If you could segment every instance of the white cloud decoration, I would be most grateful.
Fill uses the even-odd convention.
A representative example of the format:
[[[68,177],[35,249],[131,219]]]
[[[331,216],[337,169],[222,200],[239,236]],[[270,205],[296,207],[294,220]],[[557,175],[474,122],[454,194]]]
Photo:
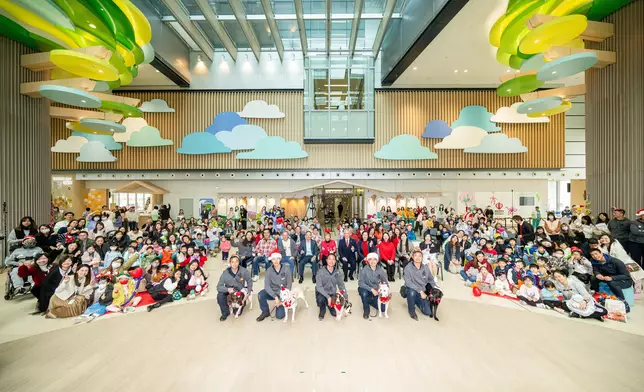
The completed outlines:
[[[254,125],[237,125],[230,131],[221,131],[216,134],[217,139],[223,143],[224,145],[232,150],[250,150],[255,149],[258,141],[268,136],[266,132],[262,127]]]
[[[484,129],[472,126],[461,126],[453,129],[452,133],[444,138],[441,142],[434,145],[434,149],[463,149],[478,146],[484,137],[489,134]]]
[[[154,112],[171,113],[175,112],[175,109],[170,107],[166,101],[162,99],[153,99],[150,101],[146,101],[138,108],[144,112]]]
[[[76,136],[72,135],[65,139],[59,139],[51,149],[52,152],[61,153],[80,153],[80,149],[82,145],[88,143],[88,139],[80,136]]]
[[[517,138],[509,138],[506,134],[497,133],[495,134],[489,134],[484,137],[478,146],[471,147],[464,150],[465,153],[497,154],[518,153],[524,153],[528,151],[527,147],[523,146],[521,140]]]
[[[525,114],[521,114],[517,112],[517,109],[522,103],[519,102],[511,105],[510,107],[502,107],[498,109],[496,113],[491,119],[491,121],[499,123],[547,123],[551,120],[547,117],[537,117],[535,118],[529,117]]]
[[[245,118],[284,118],[285,114],[281,111],[277,105],[270,105],[266,102],[262,100],[255,100],[247,103],[244,108],[242,112],[238,112],[238,116]]]
[[[76,161],[81,162],[113,162],[117,160],[110,151],[106,149],[104,144],[96,141],[92,141],[82,145],[80,149],[80,155],[76,159]]]
[[[126,132],[120,133],[114,133],[113,138],[117,142],[125,143],[129,141],[131,137],[134,132],[138,132],[145,126],[149,126],[146,120],[142,118],[138,118],[130,117],[132,118],[127,118],[122,121],[122,125],[126,127]]]

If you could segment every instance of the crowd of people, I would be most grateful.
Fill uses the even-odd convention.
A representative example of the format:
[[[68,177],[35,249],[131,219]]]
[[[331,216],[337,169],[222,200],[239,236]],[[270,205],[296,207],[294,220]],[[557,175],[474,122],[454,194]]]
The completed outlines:
[[[432,315],[427,298],[430,288],[436,287],[435,276],[448,272],[458,275],[469,285],[520,300],[526,305],[548,308],[580,317],[602,318],[607,312],[592,294],[607,289],[618,299],[626,300],[625,290],[641,294],[642,252],[644,245],[644,210],[638,210],[635,221],[626,219],[624,210],[613,208],[611,220],[603,212],[595,219],[566,213],[559,216],[549,212],[544,220],[533,213],[529,221],[514,215],[511,226],[495,220],[493,210],[474,209],[461,216],[446,207],[386,209],[364,221],[357,214],[332,227],[323,227],[316,217],[287,217],[282,208],[263,209],[251,222],[244,207],[224,218],[212,210],[198,218],[186,218],[182,210],[173,221],[169,206],[154,207],[151,218],[140,227],[133,207],[110,210],[107,206],[77,219],[67,211],[52,225],[38,225],[29,217],[23,218],[7,239],[12,249],[4,264],[9,265],[12,290],[19,294],[29,290],[37,300],[36,313],[51,318],[77,317],[81,320],[91,320],[107,312],[131,312],[147,291],[152,300],[149,311],[171,301],[205,295],[209,289],[209,275],[202,269],[212,255],[219,251],[226,267],[215,287],[223,321],[230,315],[228,295],[244,290],[250,294],[264,267],[265,272],[264,287],[257,296],[261,311],[258,322],[269,317],[271,303],[278,319],[284,316],[279,297],[280,287],[291,288],[294,278],[303,283],[307,266],[311,267],[321,319],[327,310],[335,315],[329,299],[337,290],[346,294],[345,282],[357,280],[365,318],[370,318],[369,309],[377,307],[378,287],[403,277],[410,317],[417,319],[416,307],[425,315]]]

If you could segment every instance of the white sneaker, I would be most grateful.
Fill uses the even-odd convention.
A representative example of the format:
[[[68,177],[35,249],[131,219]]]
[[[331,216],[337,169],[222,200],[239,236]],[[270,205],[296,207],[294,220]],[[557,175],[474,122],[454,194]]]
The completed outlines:
[[[253,282],[257,282],[259,278],[259,276],[253,276],[252,279]]]
[[[542,303],[538,303],[537,306],[538,308],[547,309],[548,309],[548,306]]]
[[[521,300],[520,303],[522,305],[527,305],[527,303],[525,301]]]

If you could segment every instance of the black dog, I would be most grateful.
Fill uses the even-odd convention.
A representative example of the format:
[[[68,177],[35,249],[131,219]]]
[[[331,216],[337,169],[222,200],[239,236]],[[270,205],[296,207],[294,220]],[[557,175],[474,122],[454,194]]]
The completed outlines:
[[[434,320],[439,321],[437,317],[437,308],[441,301],[443,294],[441,290],[437,287],[427,287],[428,290],[426,292]]]

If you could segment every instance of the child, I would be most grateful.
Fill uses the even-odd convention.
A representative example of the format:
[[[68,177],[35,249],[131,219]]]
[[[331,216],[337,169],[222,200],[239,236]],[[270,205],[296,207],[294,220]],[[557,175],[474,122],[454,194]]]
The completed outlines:
[[[543,280],[547,280],[550,276],[550,271],[547,264],[548,260],[547,258],[543,257],[539,257],[536,261],[537,266]]]
[[[158,256],[153,252],[154,250],[153,246],[149,246],[145,249],[145,253],[141,256],[139,263],[140,263],[140,267],[144,270],[148,270],[152,263],[152,262],[158,258]]]
[[[199,249],[199,266],[203,268],[208,258],[206,248],[203,247]]]
[[[508,296],[514,298],[517,296],[511,291],[507,278],[507,274],[500,271],[496,272],[497,279],[494,283],[494,293],[503,296]]]
[[[126,274],[120,274],[117,279],[117,281],[112,292],[112,304],[107,306],[107,310],[111,312],[124,312],[128,313],[134,311],[134,307],[141,301],[141,297],[136,295],[136,289],[133,280]]]
[[[558,244],[558,248],[562,250],[564,253],[564,257],[566,260],[570,259],[571,255],[571,250],[567,242],[561,242]]]
[[[524,268],[524,264],[522,260],[517,260],[513,269],[508,272],[508,280],[511,290],[516,294],[520,286],[520,282],[525,274]]]
[[[208,284],[202,270],[198,267],[190,279],[186,288],[190,293],[186,299],[194,299],[196,294],[203,296],[207,293]]]
[[[534,283],[534,284],[537,288],[541,288],[540,281],[541,283],[540,276],[540,275],[537,264],[530,264],[528,268],[528,271],[526,271],[526,275],[529,276],[533,279]]]
[[[546,250],[545,246],[543,244],[547,242],[548,241],[544,241],[538,245],[536,250],[533,254],[533,257],[536,258],[540,257],[544,257],[548,258],[550,255]]]
[[[232,246],[231,242],[227,236],[223,236],[220,243],[219,247],[222,253],[222,260],[223,262],[227,262],[229,253]]]
[[[81,258],[82,263],[92,266],[91,267],[93,277],[97,275],[99,271],[99,267],[101,260],[99,253],[95,251],[95,245],[91,244],[87,246],[87,247],[84,253]]]
[[[564,257],[564,251],[560,249],[555,249],[553,255],[549,257],[547,263],[549,270],[553,271],[556,270],[568,270],[568,266],[569,266],[568,262]]]
[[[507,278],[508,272],[510,272],[512,268],[509,264],[508,264],[506,259],[504,258],[499,258],[497,262],[497,265],[494,271],[495,275],[499,276],[497,275],[500,273],[504,274]]]
[[[534,281],[532,277],[527,275],[524,277],[524,281],[519,290],[517,296],[521,301],[520,303],[523,305],[527,305],[535,307],[546,308],[546,307],[542,302],[540,298],[538,288],[534,286]]]
[[[175,255],[170,245],[166,244],[163,251],[162,250],[161,265],[169,266],[167,267],[173,270]]]
[[[200,248],[204,246],[204,242],[203,235],[201,232],[197,232],[196,235],[196,239],[195,237],[194,243],[196,247]]]
[[[491,288],[494,284],[494,276],[490,273],[489,272],[485,266],[481,266],[479,269],[479,273],[476,279],[477,283],[488,286]]]
[[[563,297],[561,293],[557,291],[553,282],[549,280],[545,281],[543,289],[541,291],[541,295],[543,303],[550,308],[560,313],[565,313],[562,306],[563,302]]]
[[[88,307],[82,315],[77,318],[76,323],[86,322],[90,322],[99,317],[107,313],[107,307],[112,303],[113,286],[111,282],[111,275],[102,275],[98,277],[98,284],[90,300],[92,304]]]

